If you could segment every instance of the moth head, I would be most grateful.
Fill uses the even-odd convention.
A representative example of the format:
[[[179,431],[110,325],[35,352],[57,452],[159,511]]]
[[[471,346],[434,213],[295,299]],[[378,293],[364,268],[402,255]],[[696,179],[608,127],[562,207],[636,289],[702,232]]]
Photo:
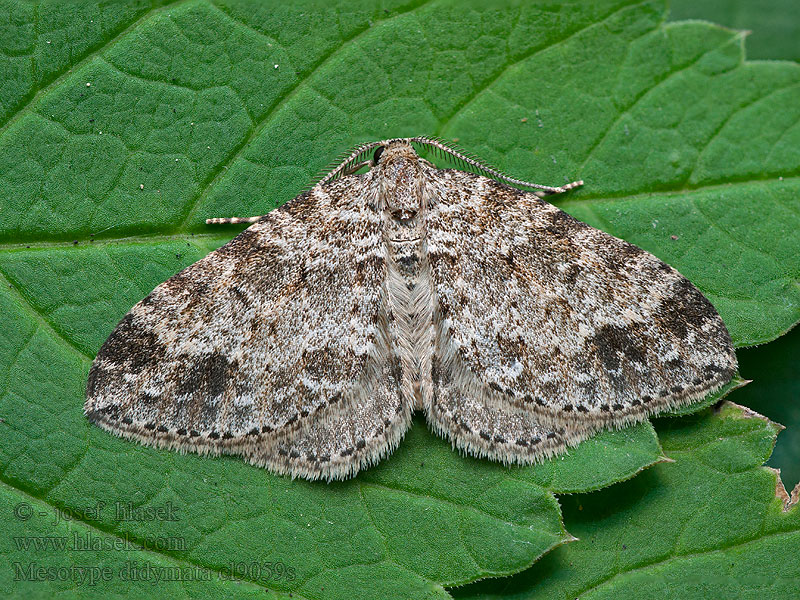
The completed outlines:
[[[372,160],[374,164],[372,169],[380,184],[380,190],[384,205],[394,218],[402,220],[413,219],[423,207],[423,195],[424,179],[422,171],[422,162],[411,145],[407,140],[391,140],[375,148]]]

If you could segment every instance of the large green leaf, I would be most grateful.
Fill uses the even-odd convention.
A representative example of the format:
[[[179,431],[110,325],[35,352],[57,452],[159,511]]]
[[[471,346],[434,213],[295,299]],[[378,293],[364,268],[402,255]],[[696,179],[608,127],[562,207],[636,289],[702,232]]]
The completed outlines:
[[[783,478],[788,486],[800,481],[800,372],[797,368],[797,358],[800,354],[800,330],[795,329],[785,337],[764,348],[743,350],[739,353],[742,375],[755,381],[737,396],[737,401],[786,426],[786,430],[780,435],[768,464],[781,469]],[[800,62],[800,6],[795,0],[768,0],[757,2],[737,0],[716,0],[699,3],[693,0],[673,0],[670,4],[670,19],[706,19],[724,25],[749,30],[747,41],[747,57],[755,59],[792,59]]]
[[[529,570],[499,585],[491,580],[460,589],[457,597],[475,599],[579,598],[589,600],[604,598],[672,598],[684,600],[711,598],[787,598],[796,596],[800,579],[800,566],[797,551],[800,546],[800,507],[789,507],[785,497],[776,497],[776,472],[761,466],[771,452],[779,426],[734,404],[725,403],[718,413],[703,413],[679,420],[661,420],[658,429],[664,449],[675,462],[654,467],[631,481],[598,492],[571,496],[561,499],[566,524],[579,541],[552,552]]]
[[[744,63],[740,34],[703,23],[665,24],[661,3],[612,2],[492,8],[447,1],[320,5],[189,0],[161,8],[126,4],[37,5],[6,1],[0,32],[3,124],[0,142],[0,312],[11,325],[0,339],[0,455],[3,513],[14,536],[94,535],[106,540],[168,541],[147,549],[99,550],[94,554],[21,550],[11,538],[3,539],[2,592],[86,594],[117,590],[128,596],[152,595],[153,583],[122,581],[118,574],[131,560],[163,567],[196,569],[213,579],[222,593],[245,595],[271,589],[308,597],[445,597],[445,587],[518,571],[568,539],[554,492],[587,492],[630,477],[662,458],[650,424],[598,436],[564,457],[536,467],[511,469],[459,456],[418,422],[393,457],[352,481],[331,485],[287,480],[229,458],[211,459],[149,449],[115,438],[86,423],[81,412],[90,359],[123,314],[157,284],[232,237],[234,230],[213,230],[202,223],[209,216],[260,214],[296,195],[319,168],[355,142],[405,135],[436,134],[453,139],[516,176],[553,184],[582,176],[588,186],[559,203],[581,219],[643,247],[680,269],[715,302],[739,347],[778,337],[800,319],[800,216],[798,65]],[[103,563],[114,570],[114,581],[90,588],[67,581],[14,582],[12,563],[33,559],[45,567]],[[118,520],[111,509],[116,501],[146,508],[175,507],[177,520]],[[191,581],[173,581],[157,590],[190,596],[208,589]],[[231,566],[258,565],[238,574],[245,584],[231,586],[223,576]],[[55,527],[47,523],[55,509],[68,511],[75,520]],[[26,522],[13,518],[13,508],[24,503],[37,509]],[[262,568],[265,563],[281,563],[290,573]]]

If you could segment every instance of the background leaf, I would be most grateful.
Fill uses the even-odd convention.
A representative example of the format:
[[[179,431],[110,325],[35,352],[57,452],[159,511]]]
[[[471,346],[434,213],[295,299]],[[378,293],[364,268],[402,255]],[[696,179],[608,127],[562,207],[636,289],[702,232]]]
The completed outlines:
[[[206,228],[205,217],[260,214],[294,196],[324,164],[354,143],[397,136],[429,134],[450,138],[518,177],[555,184],[582,176],[588,185],[558,204],[589,223],[640,245],[681,270],[716,304],[739,347],[763,343],[782,334],[800,319],[799,102],[800,67],[787,63],[745,63],[740,34],[704,23],[665,24],[661,3],[616,1],[493,8],[446,1],[319,5],[187,0],[166,6],[84,3],[74,8],[6,2],[0,37],[4,122],[0,131],[0,311],[14,326],[0,341],[0,459],[6,536],[0,588],[3,592],[152,595],[154,582],[122,581],[118,573],[132,562],[208,573],[221,593],[246,596],[269,589],[304,597],[447,597],[446,587],[520,571],[569,538],[553,493],[588,492],[631,477],[662,458],[655,432],[649,424],[597,436],[564,457],[535,467],[509,469],[457,455],[418,421],[393,457],[349,482],[330,485],[286,480],[229,458],[211,459],[143,448],[92,428],[81,415],[86,377],[92,356],[122,316],[157,284],[231,238],[236,231]],[[40,565],[109,564],[114,580],[90,589],[70,581],[13,582],[13,561],[31,561],[31,552],[20,550],[13,537],[74,534],[147,545],[149,539],[167,540],[172,546],[81,553],[33,551]],[[148,509],[175,507],[176,520],[119,520],[111,509],[117,501]],[[196,596],[209,588],[186,580],[156,589]],[[224,578],[232,566],[258,565],[237,575],[246,583],[232,587]],[[23,522],[12,511],[23,503],[36,508],[36,515]],[[64,526],[50,526],[54,509],[76,517]],[[295,576],[262,568],[267,563],[289,568]],[[703,414],[680,423],[704,423]]]
[[[789,488],[800,481],[800,395],[800,379],[796,366],[800,340],[800,332],[796,329],[764,348],[742,350],[739,354],[742,373],[753,381],[748,387],[737,395],[737,401],[785,425],[786,429],[779,437],[774,451],[767,464],[781,469],[784,482]],[[670,18],[674,20],[685,19],[705,19],[729,26],[750,31],[747,37],[747,56],[753,59],[779,59],[800,61],[800,6],[791,0],[767,0],[763,2],[750,2],[746,0],[716,0],[701,3],[685,0],[674,0],[670,5]]]
[[[659,419],[658,429],[665,451],[676,463],[658,465],[630,481],[596,493],[562,497],[562,507],[571,531],[580,541],[556,550],[528,570],[499,586],[490,581],[457,590],[457,598],[579,598],[586,600],[604,598],[773,598],[791,597],[797,589],[800,572],[795,550],[800,544],[800,510],[796,506],[786,512],[783,502],[775,496],[776,476],[772,470],[760,466],[770,454],[779,426],[727,402],[718,413],[705,412],[685,419]]]
[[[744,0],[708,0],[704,2],[694,2],[690,0],[673,0],[670,4],[670,17],[675,20],[692,19],[703,19],[726,26],[750,32],[747,40],[748,56],[752,59],[772,59],[800,61],[800,7],[791,0],[762,0],[755,2]]]

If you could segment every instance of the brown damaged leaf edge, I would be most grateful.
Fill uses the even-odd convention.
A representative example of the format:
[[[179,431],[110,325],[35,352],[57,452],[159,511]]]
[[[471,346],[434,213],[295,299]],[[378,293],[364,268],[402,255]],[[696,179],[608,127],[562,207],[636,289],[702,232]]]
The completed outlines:
[[[781,478],[781,470],[772,467],[764,466],[764,468],[770,471],[775,475],[776,481],[775,495],[783,504],[783,513],[789,512],[792,508],[796,506],[800,497],[800,482],[797,483],[789,495]],[[765,416],[747,407],[728,401],[724,404],[737,409],[742,412],[740,418],[755,419],[760,419],[775,430],[776,435],[785,429],[785,426],[772,420]],[[722,405],[717,408],[718,413],[722,408]]]
[[[782,481],[780,469],[769,468],[776,474],[776,495],[783,503],[783,512],[789,512],[792,508],[796,506],[800,497],[800,482],[797,483],[790,494],[788,494]]]

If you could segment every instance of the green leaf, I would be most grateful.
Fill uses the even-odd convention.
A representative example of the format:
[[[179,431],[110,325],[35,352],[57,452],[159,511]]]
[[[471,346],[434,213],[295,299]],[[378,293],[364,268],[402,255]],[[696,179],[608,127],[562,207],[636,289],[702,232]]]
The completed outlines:
[[[785,336],[763,348],[742,350],[738,354],[743,375],[754,380],[747,388],[737,395],[737,401],[787,427],[778,438],[775,449],[767,464],[781,470],[781,476],[788,488],[800,481],[800,402],[800,376],[797,372],[796,359],[800,352],[800,331],[796,328]],[[800,20],[793,18],[797,11],[797,4],[792,0],[771,0],[755,3],[721,0],[700,3],[688,0],[676,0],[670,3],[670,18],[675,19],[699,18],[750,31],[747,40],[747,56],[754,59],[790,59],[800,62]]]
[[[798,19],[797,4],[794,0],[762,0],[758,2],[743,2],[739,0],[715,0],[700,2],[689,0],[672,0],[670,4],[670,18],[675,20],[692,19],[702,19],[749,32],[747,43],[748,57],[752,59],[779,59],[800,61],[800,19]]]
[[[158,552],[149,552],[138,549],[138,540],[110,535],[87,524],[69,512],[59,512],[47,503],[27,495],[19,489],[0,483],[0,510],[5,517],[4,533],[0,541],[0,551],[3,576],[0,588],[5,598],[49,598],[58,592],[68,598],[97,598],[99,593],[109,597],[152,598],[155,590],[159,597],[205,598],[212,597],[263,598],[287,598],[284,594],[268,593],[260,586],[231,578],[219,577],[217,573],[181,560],[175,560]],[[172,547],[183,543],[183,537],[154,534],[149,538],[154,546]],[[114,510],[114,507],[95,505],[88,509]]]
[[[115,438],[88,424],[81,413],[89,361],[120,318],[153,287],[235,235],[203,224],[206,217],[261,214],[296,195],[322,166],[355,142],[426,133],[450,138],[515,176],[553,184],[581,177],[588,185],[558,204],[587,222],[642,246],[681,270],[716,304],[739,347],[774,340],[800,319],[799,113],[797,64],[744,63],[741,35],[705,23],[664,24],[664,5],[611,0],[598,3],[491,8],[451,1],[330,4],[184,1],[160,8],[135,3],[66,5],[5,2],[0,33],[3,123],[0,136],[0,313],[13,325],[0,339],[0,478],[6,505],[35,504],[38,515],[22,523],[4,511],[10,530],[28,536],[80,533],[147,546],[150,539],[181,540],[182,545],[33,555],[44,567],[102,563],[114,567],[115,580],[90,589],[59,579],[25,583],[31,594],[123,592],[127,595],[152,595],[154,583],[123,581],[118,572],[131,560],[163,567],[190,567],[211,575],[219,592],[236,596],[275,590],[303,597],[447,597],[445,587],[520,571],[568,539],[554,493],[588,492],[631,477],[663,458],[651,424],[601,434],[559,459],[529,468],[511,468],[459,456],[418,421],[393,456],[352,481],[330,485],[278,478],[231,458],[212,459],[154,450]],[[111,509],[118,501],[143,509],[175,507],[178,520],[119,520]],[[207,589],[186,580],[156,588],[194,596]],[[0,576],[0,591],[18,590],[10,565]],[[55,509],[76,517],[64,527],[46,524]],[[266,563],[291,568],[294,578],[263,568]],[[232,566],[244,584],[232,587],[225,578]]]
[[[771,452],[779,426],[739,406],[726,402],[718,413],[710,411],[682,419],[659,419],[658,430],[665,451],[675,462],[655,466],[633,480],[598,492],[561,498],[566,525],[580,540],[554,551],[530,569],[501,584],[492,580],[457,590],[456,597],[467,599],[581,598],[587,600],[630,597],[641,598],[781,598],[794,596],[800,576],[797,554],[800,549],[800,507],[788,508],[783,499],[776,497],[776,472],[761,466]]]

